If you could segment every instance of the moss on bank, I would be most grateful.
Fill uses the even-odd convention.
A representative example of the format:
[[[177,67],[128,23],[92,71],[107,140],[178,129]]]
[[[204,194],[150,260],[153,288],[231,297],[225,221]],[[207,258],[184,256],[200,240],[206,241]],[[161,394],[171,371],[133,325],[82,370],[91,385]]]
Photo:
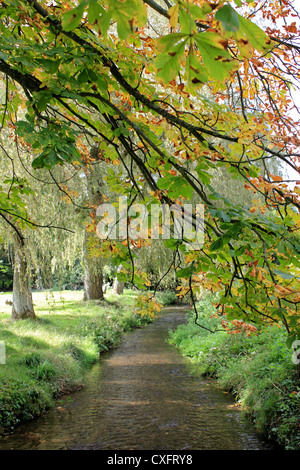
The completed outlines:
[[[135,315],[133,306],[135,294],[129,291],[120,296],[107,295],[105,301],[98,301],[82,302],[82,291],[64,291],[62,292],[41,292],[32,294],[38,319],[34,320],[11,321],[11,306],[5,302],[10,300],[10,294],[0,294],[0,341],[4,342],[6,353],[6,364],[0,364],[0,434],[9,431],[21,422],[37,416],[53,405],[56,398],[81,387],[84,382],[84,375],[89,367],[98,359],[100,353],[116,346],[124,332],[146,323],[151,320]]]
[[[286,347],[286,335],[284,331],[275,326],[260,330],[258,335],[248,337],[242,334],[232,335],[220,331],[212,334],[194,324],[194,313],[190,312],[187,325],[182,325],[170,334],[170,343],[174,345],[195,364],[195,373],[216,378],[223,389],[232,393],[240,404],[242,409],[254,423],[257,431],[266,437],[274,441],[285,449],[300,450],[300,383],[296,373],[296,367],[292,361],[292,351]],[[202,325],[212,329],[217,326],[218,320],[210,317],[213,311],[210,297],[198,303],[199,321]]]

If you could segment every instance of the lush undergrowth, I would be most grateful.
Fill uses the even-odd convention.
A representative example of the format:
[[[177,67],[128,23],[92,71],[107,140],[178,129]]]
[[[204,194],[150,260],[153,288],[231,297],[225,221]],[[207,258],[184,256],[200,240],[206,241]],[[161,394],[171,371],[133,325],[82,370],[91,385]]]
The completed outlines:
[[[178,347],[184,355],[189,357],[195,365],[195,373],[215,377],[223,389],[231,392],[240,404],[242,409],[253,421],[258,432],[286,449],[300,449],[300,383],[296,373],[296,367],[292,361],[292,351],[286,347],[286,338],[284,330],[275,326],[260,330],[258,334],[248,337],[243,334],[232,335],[224,332],[211,333],[195,324],[194,314],[190,312],[187,325],[182,325],[176,330],[170,333],[170,342]],[[198,303],[199,315],[199,323],[211,329],[217,327],[218,320],[210,317],[213,310],[210,297]]]
[[[82,386],[87,368],[97,360],[100,353],[116,346],[124,332],[132,328],[139,327],[151,320],[135,315],[133,306],[135,294],[129,291],[120,296],[106,295],[105,301],[99,302],[94,301],[82,302],[82,292],[76,291],[50,292],[33,293],[33,299],[38,320],[11,321],[11,306],[5,303],[11,299],[11,294],[0,294],[0,341],[4,342],[6,351],[6,364],[0,364],[0,434],[10,430],[23,421],[39,415],[54,403],[54,398],[72,391]]]

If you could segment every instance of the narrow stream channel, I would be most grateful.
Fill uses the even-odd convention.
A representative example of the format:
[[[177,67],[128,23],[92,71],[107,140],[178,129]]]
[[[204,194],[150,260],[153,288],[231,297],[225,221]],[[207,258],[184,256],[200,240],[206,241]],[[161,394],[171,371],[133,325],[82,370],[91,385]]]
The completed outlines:
[[[218,389],[216,383],[191,375],[192,365],[173,347],[166,342],[168,331],[184,321],[184,310],[179,308],[166,308],[159,318],[152,324],[142,329],[132,331],[124,336],[118,349],[103,354],[100,360],[87,375],[86,386],[81,390],[73,394],[41,417],[19,427],[15,433],[0,439],[0,450],[72,450],[260,450],[269,449],[255,433],[251,425],[241,414],[230,397]]]

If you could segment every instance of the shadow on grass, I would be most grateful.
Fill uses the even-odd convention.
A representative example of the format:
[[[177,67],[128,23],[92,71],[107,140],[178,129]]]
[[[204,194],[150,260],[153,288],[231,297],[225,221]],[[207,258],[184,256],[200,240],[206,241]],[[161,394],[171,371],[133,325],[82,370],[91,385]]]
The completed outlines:
[[[15,344],[19,344],[20,347],[24,346],[25,347],[33,347],[37,349],[49,349],[51,346],[48,342],[34,337],[30,335],[19,334],[15,332],[13,332],[3,329],[4,330],[0,330],[0,340],[1,340],[8,343],[7,346],[7,351],[9,347],[10,348],[13,349],[17,351],[19,349],[16,349],[12,346],[9,343],[10,340],[16,342]]]

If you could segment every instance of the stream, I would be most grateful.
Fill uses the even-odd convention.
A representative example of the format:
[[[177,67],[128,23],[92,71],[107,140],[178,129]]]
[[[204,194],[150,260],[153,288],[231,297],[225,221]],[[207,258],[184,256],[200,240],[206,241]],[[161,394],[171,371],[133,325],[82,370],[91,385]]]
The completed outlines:
[[[169,330],[184,322],[185,314],[183,307],[167,307],[153,323],[127,333],[122,339],[118,348],[101,355],[100,359],[87,374],[84,388],[57,402],[56,406],[36,419],[21,425],[14,433],[0,439],[0,450],[189,450],[262,450],[271,449],[257,435],[248,420],[242,416],[232,397],[220,390],[214,380],[208,380],[193,374],[193,364],[174,347],[166,342]]]

